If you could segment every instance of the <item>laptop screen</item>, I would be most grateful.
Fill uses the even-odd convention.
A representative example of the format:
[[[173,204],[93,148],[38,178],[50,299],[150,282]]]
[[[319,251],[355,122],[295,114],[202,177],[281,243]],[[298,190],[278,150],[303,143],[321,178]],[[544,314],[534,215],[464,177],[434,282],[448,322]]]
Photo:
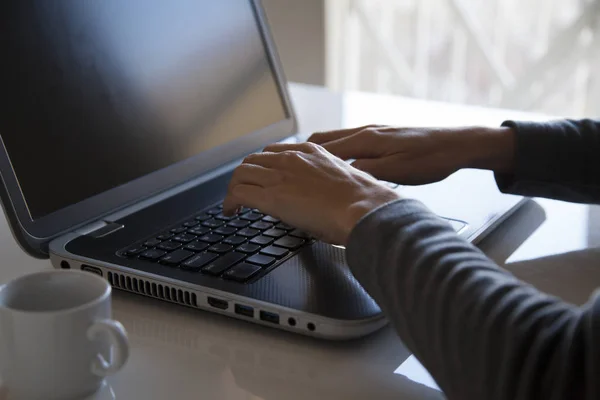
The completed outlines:
[[[274,76],[251,2],[239,0],[8,0],[1,5],[0,45],[3,55],[0,65],[0,84],[3,102],[0,112],[0,133],[31,217],[36,219],[234,140],[287,118],[286,108]]]

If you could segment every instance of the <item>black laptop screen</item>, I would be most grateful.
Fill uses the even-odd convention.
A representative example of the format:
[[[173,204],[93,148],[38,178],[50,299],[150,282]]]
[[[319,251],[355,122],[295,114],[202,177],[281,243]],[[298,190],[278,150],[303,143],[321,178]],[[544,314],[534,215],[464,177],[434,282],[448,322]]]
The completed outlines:
[[[251,2],[238,0],[8,0],[0,4],[0,48],[2,55],[0,66],[0,133],[32,218],[36,219],[226,143],[287,118],[285,107],[275,80]]]

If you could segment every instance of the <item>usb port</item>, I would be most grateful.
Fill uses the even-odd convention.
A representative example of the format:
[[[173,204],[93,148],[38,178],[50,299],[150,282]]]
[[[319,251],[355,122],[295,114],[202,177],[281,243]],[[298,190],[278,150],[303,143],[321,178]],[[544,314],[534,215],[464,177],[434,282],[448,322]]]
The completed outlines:
[[[275,324],[279,324],[279,315],[277,314],[265,311],[260,311],[260,318],[261,320]]]
[[[251,318],[255,317],[254,316],[254,311],[253,307],[237,304],[235,306],[235,313],[241,315]]]
[[[212,297],[208,297],[207,300],[210,306],[211,306],[218,309],[225,310],[228,308],[228,302],[224,300],[218,299]]]
[[[82,264],[81,266],[81,270],[89,272],[96,274],[100,276],[103,276],[102,270],[100,268],[94,267],[88,265]]]

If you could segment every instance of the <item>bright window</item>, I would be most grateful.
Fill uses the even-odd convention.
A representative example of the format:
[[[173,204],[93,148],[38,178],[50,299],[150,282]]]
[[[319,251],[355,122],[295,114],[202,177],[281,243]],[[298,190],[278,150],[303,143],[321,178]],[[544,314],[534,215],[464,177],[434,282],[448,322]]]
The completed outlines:
[[[552,0],[327,0],[328,64],[328,85],[335,89],[357,90],[390,93],[428,99],[543,112],[555,115],[590,116],[600,115],[600,30],[594,26],[600,15],[600,1]]]

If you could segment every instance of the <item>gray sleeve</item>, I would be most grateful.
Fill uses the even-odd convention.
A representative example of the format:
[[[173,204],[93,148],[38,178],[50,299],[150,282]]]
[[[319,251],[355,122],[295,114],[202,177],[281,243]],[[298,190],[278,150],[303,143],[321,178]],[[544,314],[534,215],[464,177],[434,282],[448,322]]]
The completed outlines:
[[[600,203],[600,142],[600,121],[584,119],[582,120],[564,120],[541,123],[506,121],[503,126],[512,127],[516,133],[516,148],[515,169],[513,174],[495,174],[500,191],[532,197],[545,197],[574,202],[589,203]]]
[[[449,225],[416,200],[400,200],[373,211],[360,221],[351,234],[346,251],[349,265],[354,275],[380,306],[405,344],[429,371],[449,399],[465,400],[564,399],[600,399],[600,296],[594,297],[586,306],[579,308],[542,293],[497,266],[478,249],[456,235]]]

